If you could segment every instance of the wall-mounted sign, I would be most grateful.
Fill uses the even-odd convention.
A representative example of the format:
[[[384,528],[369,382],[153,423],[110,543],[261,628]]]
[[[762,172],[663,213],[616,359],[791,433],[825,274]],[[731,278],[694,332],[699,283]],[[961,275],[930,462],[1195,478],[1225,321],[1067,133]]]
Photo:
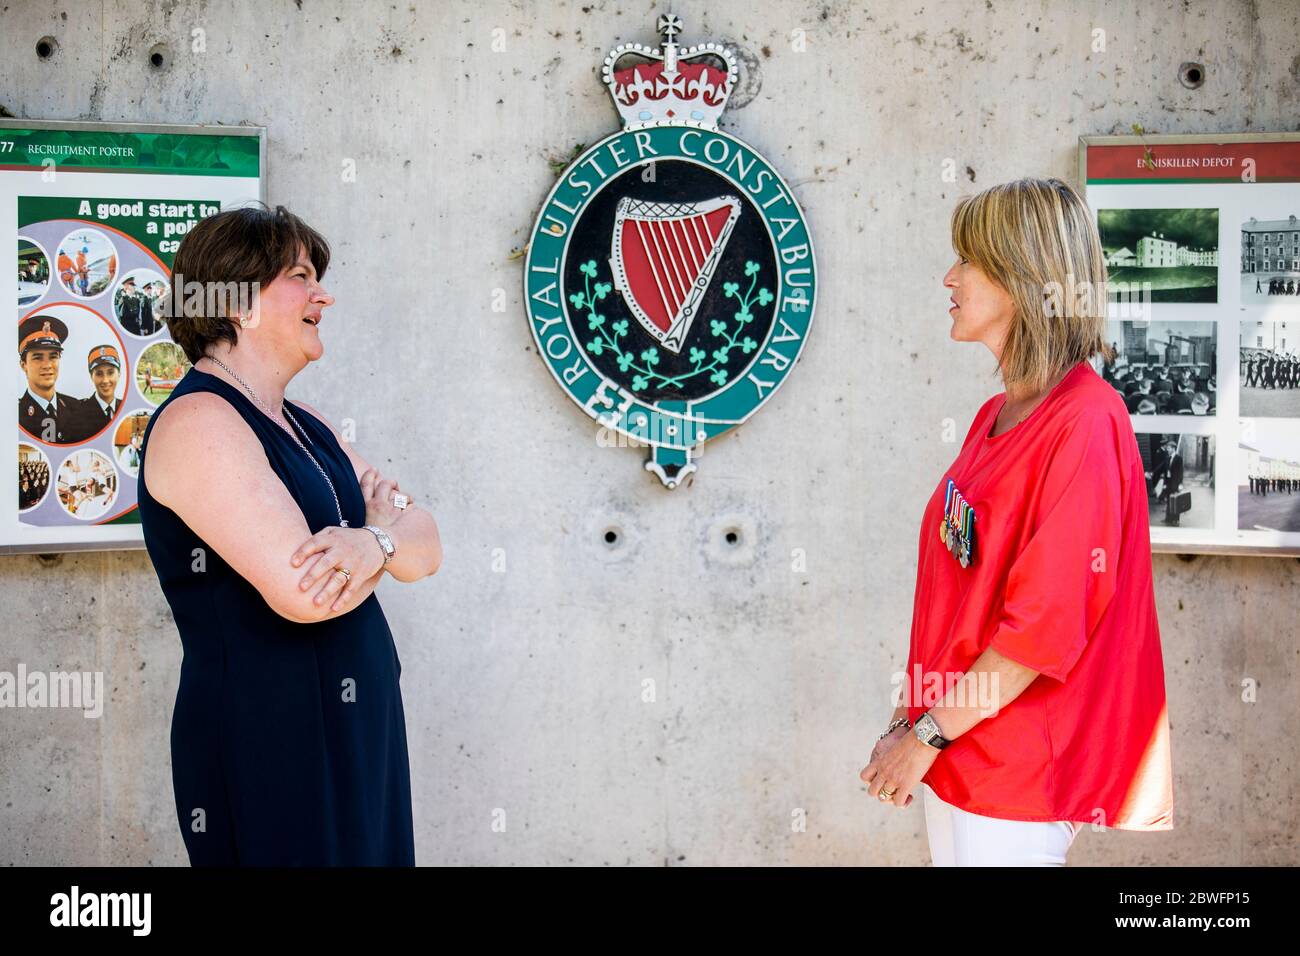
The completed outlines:
[[[150,415],[189,367],[183,352],[170,338],[161,306],[170,294],[172,257],[187,232],[202,218],[226,207],[262,198],[265,132],[262,128],[70,123],[0,119],[0,234],[17,244],[17,258],[0,280],[0,294],[17,304],[17,320],[10,333],[15,359],[7,365],[16,457],[0,485],[0,552],[50,552],[143,547],[136,494],[140,442]]]
[[[737,79],[737,57],[718,43],[679,48],[680,19],[668,14],[660,18],[661,47],[621,44],[604,59],[603,77],[623,122],[623,129],[586,150],[563,172],[538,214],[525,261],[525,296],[530,324],[540,356],[569,397],[612,436],[624,436],[651,449],[646,467],[672,489],[697,468],[693,458],[701,444],[744,422],[774,394],[792,370],[806,342],[814,311],[816,283],[812,240],[800,206],[782,178],[753,147],[716,127]]]
[[[1175,135],[1083,137],[1080,147],[1080,176],[1097,219],[1110,280],[1109,340],[1118,353],[1115,362],[1098,369],[1125,399],[1145,466],[1154,551],[1300,555],[1300,134]]]

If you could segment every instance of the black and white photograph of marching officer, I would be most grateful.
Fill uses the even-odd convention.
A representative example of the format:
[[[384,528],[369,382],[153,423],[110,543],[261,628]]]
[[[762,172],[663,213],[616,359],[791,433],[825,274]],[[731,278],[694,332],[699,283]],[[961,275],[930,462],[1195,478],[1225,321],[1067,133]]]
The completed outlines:
[[[1214,485],[1215,439],[1213,435],[1138,432],[1136,436],[1143,463],[1148,492],[1149,522],[1152,528],[1163,527],[1213,528],[1214,522]]]
[[[1242,320],[1239,333],[1240,389],[1240,414],[1244,417],[1300,417],[1300,321]]]
[[[1241,466],[1238,490],[1238,529],[1284,532],[1300,532],[1300,432],[1295,423],[1264,419],[1242,421],[1239,459]]]
[[[1147,301],[1147,289],[1150,302],[1213,303],[1218,301],[1217,288],[1219,254],[1218,243],[1218,209],[1100,209],[1098,213],[1098,227],[1108,270],[1109,295],[1113,299]]]
[[[1252,217],[1241,224],[1241,302],[1247,304],[1270,303],[1290,303],[1300,306],[1300,220],[1294,212],[1283,218],[1263,220]]]
[[[1108,323],[1108,337],[1115,352],[1115,360],[1101,368],[1102,375],[1123,397],[1130,415],[1215,415],[1217,406],[1217,323],[1210,321],[1161,321],[1113,320]]]

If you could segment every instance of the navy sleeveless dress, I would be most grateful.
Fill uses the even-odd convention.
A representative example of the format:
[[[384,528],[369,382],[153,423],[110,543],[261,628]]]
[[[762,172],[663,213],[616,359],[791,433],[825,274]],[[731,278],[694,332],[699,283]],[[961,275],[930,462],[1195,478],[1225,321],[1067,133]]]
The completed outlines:
[[[347,613],[326,622],[299,624],[277,615],[255,589],[169,509],[148,494],[142,465],[137,488],[144,541],[177,625],[184,653],[171,731],[173,782],[179,823],[192,865],[414,865],[413,829],[405,719],[399,684],[401,667],[389,626],[374,593]],[[140,449],[143,463],[152,426],[171,400],[198,390],[216,393],[232,404],[260,440],[270,464],[299,505],[312,533],[339,522],[333,496],[320,474],[281,426],[261,412],[241,388],[192,367],[151,418]],[[312,414],[285,401],[310,441],[305,442],[334,483],[350,528],[365,524],[364,500],[351,463],[329,429]],[[298,542],[279,542],[286,562]]]

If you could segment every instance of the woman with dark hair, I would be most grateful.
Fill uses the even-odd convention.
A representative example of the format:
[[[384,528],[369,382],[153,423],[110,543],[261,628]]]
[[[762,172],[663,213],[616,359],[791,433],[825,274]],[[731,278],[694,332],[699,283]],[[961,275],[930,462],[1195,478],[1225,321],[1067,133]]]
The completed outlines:
[[[176,621],[184,653],[170,739],[177,814],[192,865],[414,865],[414,847],[407,746],[396,647],[374,590],[384,573],[409,583],[437,572],[442,556],[436,521],[365,460],[318,410],[284,398],[289,381],[324,352],[320,327],[324,309],[335,301],[320,284],[330,259],[326,240],[283,207],[230,209],[203,220],[186,236],[173,262],[173,282],[184,306],[169,319],[169,332],[194,365],[152,416],[144,434],[138,488],[144,540]]]
[[[1060,866],[1082,825],[1129,830],[1167,830],[1173,826],[1169,723],[1151,563],[1148,503],[1142,461],[1125,403],[1089,363],[1114,359],[1105,340],[1108,276],[1093,216],[1080,196],[1061,180],[1024,179],[985,190],[958,203],[950,226],[957,259],[942,283],[951,291],[951,338],[984,345],[994,355],[1004,388],[977,411],[960,451],[935,488],[922,518],[911,638],[901,701],[860,776],[872,798],[901,809],[921,793],[933,864]]]

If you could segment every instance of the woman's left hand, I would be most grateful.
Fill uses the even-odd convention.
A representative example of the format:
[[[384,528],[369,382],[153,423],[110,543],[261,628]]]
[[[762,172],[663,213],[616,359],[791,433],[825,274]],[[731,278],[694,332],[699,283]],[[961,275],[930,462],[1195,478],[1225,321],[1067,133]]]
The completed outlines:
[[[893,790],[892,796],[879,802],[887,802],[901,808],[909,805],[912,800],[912,791],[916,788],[939,754],[939,750],[921,742],[910,733],[860,771],[860,779],[868,785],[868,792],[871,797],[878,800],[881,789]]]
[[[402,509],[396,508],[393,503],[394,492],[400,491],[396,479],[385,478],[372,466],[361,475],[360,484],[366,507],[366,523],[382,527],[391,527],[402,514]],[[411,502],[408,494],[408,507]]]
[[[367,529],[329,526],[307,539],[292,555],[291,564],[295,567],[304,566],[304,575],[299,584],[300,590],[309,591],[314,587],[318,588],[312,602],[319,607],[332,601],[331,612],[345,608],[358,587],[384,567],[384,552],[373,533]],[[348,576],[332,573],[339,568],[348,569]]]

